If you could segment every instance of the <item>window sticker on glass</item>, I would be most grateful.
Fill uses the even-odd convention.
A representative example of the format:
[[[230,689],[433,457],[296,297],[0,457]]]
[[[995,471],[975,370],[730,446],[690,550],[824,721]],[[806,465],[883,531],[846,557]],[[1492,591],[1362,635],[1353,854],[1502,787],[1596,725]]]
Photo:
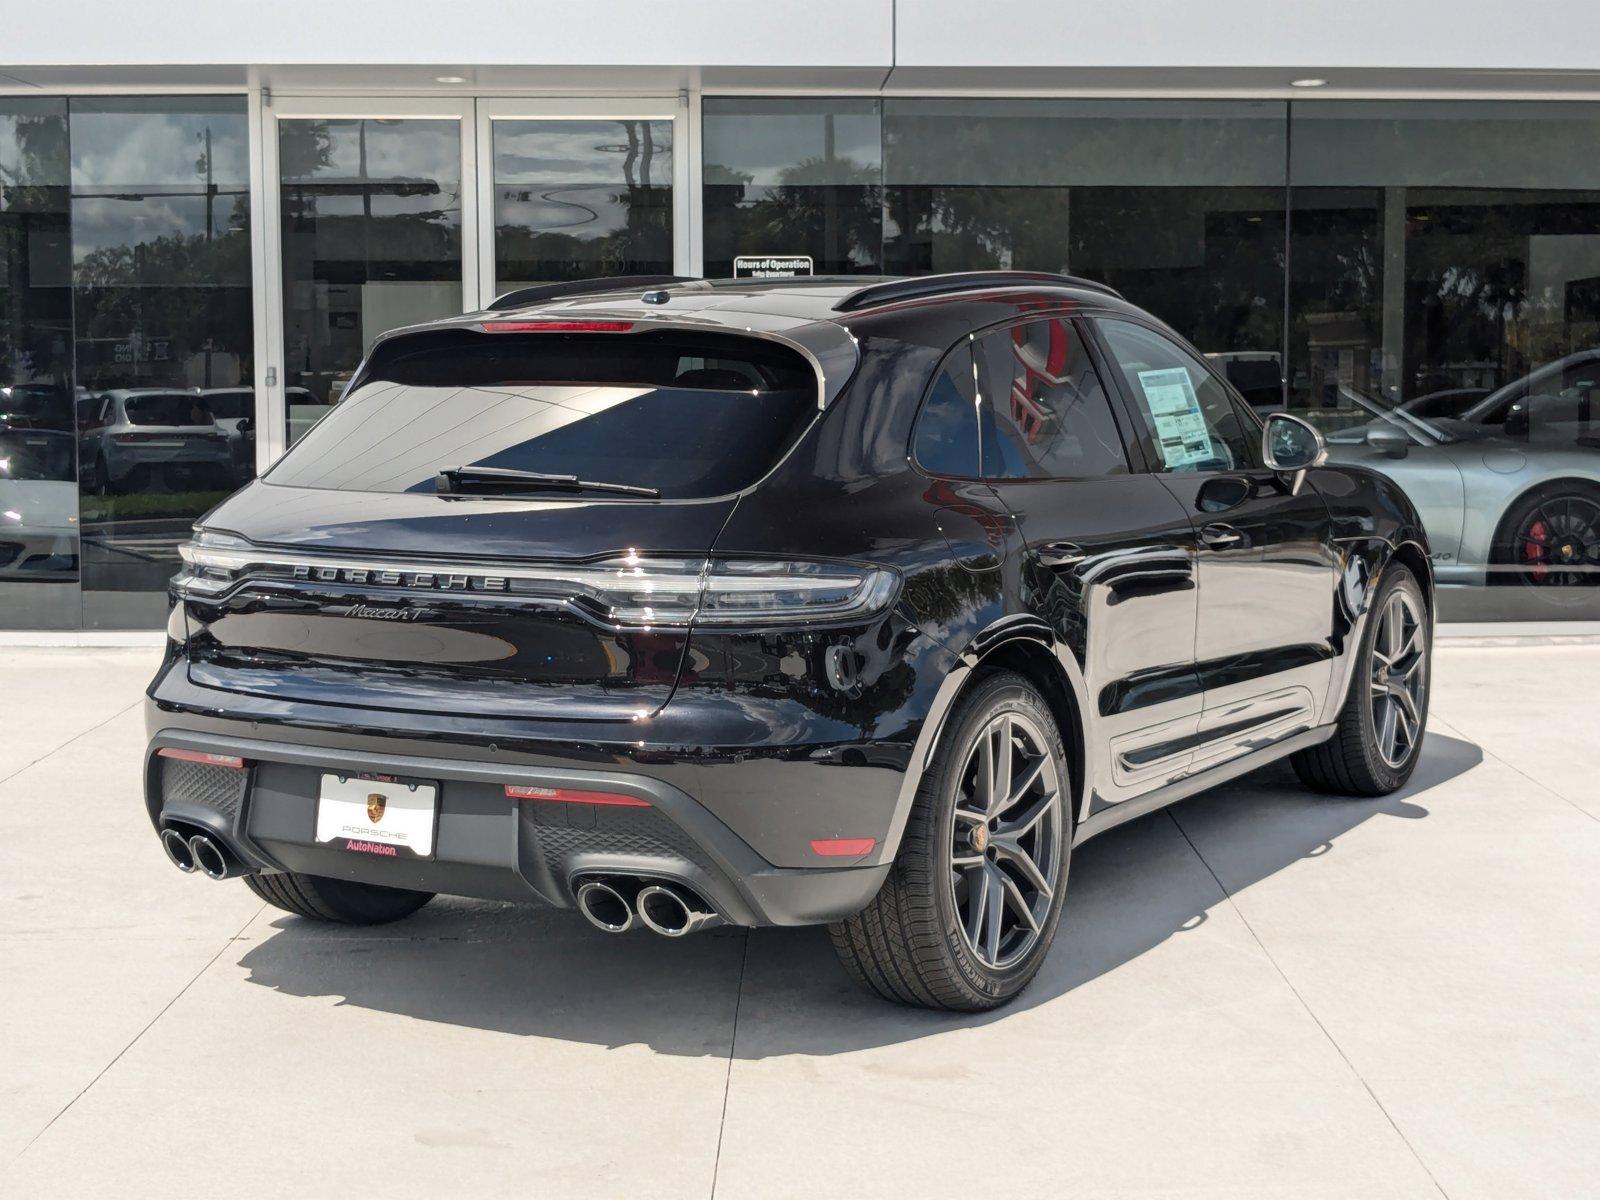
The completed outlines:
[[[1151,414],[1163,458],[1168,467],[1182,467],[1213,461],[1215,456],[1209,431],[1189,373],[1181,368],[1139,371],[1138,378]]]

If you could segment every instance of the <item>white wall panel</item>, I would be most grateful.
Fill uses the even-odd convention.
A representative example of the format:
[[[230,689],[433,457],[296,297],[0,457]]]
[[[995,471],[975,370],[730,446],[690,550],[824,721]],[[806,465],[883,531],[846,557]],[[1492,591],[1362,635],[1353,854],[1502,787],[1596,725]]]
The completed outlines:
[[[1544,0],[1511,9],[1501,0],[974,0],[898,0],[896,66],[912,68],[959,66],[1080,67],[1162,66],[1220,68],[1262,66],[1494,69],[1596,71],[1600,8],[1590,0]]]
[[[892,8],[890,0],[480,0],[454,4],[431,0],[178,0],[131,5],[124,0],[76,0],[68,5],[5,0],[0,5],[0,66],[104,64],[320,63],[582,65],[888,66],[891,60]]]

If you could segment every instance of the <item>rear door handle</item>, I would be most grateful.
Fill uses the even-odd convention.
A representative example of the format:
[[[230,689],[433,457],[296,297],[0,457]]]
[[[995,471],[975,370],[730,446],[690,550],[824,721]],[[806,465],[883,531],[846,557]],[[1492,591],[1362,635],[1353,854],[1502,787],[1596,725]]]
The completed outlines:
[[[1088,553],[1079,545],[1065,541],[1058,541],[1044,544],[1038,547],[1037,554],[1042,564],[1051,568],[1064,568],[1079,565],[1088,558]]]
[[[1200,539],[1205,546],[1213,548],[1224,548],[1237,545],[1243,541],[1243,533],[1226,524],[1214,523],[1205,526],[1200,533]]]

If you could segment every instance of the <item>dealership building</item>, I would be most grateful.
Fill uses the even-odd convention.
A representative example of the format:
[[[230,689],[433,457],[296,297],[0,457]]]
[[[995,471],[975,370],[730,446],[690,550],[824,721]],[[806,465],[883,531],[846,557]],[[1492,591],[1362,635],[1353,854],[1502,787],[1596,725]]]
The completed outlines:
[[[1483,0],[976,2],[969,0],[613,0],[606,4],[174,0],[142,6],[83,0],[67,7],[11,4],[0,46],[0,630],[44,632],[159,630],[179,545],[195,518],[272,462],[338,398],[374,336],[392,327],[477,308],[518,285],[611,275],[910,274],[1004,268],[1068,272],[1108,283],[1190,339],[1260,412],[1285,406],[1323,428],[1334,456],[1392,473],[1425,513],[1449,620],[1583,622],[1600,618],[1600,469],[1600,227],[1600,8],[1559,0],[1515,13]]]

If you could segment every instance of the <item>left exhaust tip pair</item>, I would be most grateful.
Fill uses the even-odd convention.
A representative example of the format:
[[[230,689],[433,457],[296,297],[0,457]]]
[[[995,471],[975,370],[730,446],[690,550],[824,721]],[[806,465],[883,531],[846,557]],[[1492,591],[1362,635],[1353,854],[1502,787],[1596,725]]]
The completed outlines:
[[[160,838],[163,849],[171,862],[181,871],[188,873],[198,871],[213,879],[222,880],[238,873],[229,855],[214,839],[203,833],[187,835],[175,827],[168,827],[161,832]]]

